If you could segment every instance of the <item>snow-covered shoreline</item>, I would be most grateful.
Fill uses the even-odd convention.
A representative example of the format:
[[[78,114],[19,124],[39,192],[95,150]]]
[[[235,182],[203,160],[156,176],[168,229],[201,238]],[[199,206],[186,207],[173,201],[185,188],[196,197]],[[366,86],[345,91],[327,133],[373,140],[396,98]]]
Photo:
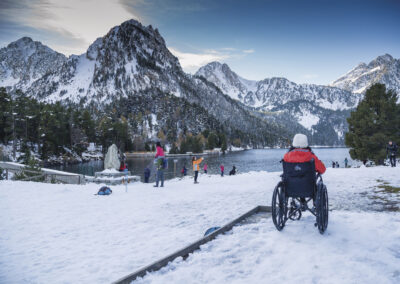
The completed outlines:
[[[0,253],[0,283],[109,283],[138,269],[200,238],[208,227],[223,225],[257,205],[269,205],[273,189],[279,179],[279,173],[252,172],[235,176],[227,177],[200,175],[199,185],[194,185],[191,177],[167,181],[164,188],[153,188],[151,184],[136,183],[129,186],[127,193],[124,186],[112,186],[113,194],[109,196],[94,196],[100,185],[93,184],[79,185],[45,184],[29,182],[0,181],[0,188]],[[289,223],[282,233],[275,231],[269,219],[253,225],[257,227],[247,232],[244,228],[235,228],[231,239],[225,241],[230,235],[222,236],[198,253],[206,255],[199,259],[196,253],[174,273],[163,270],[140,281],[156,283],[166,283],[191,282],[189,275],[197,275],[198,283],[219,283],[223,281],[240,283],[253,282],[278,275],[275,270],[265,270],[261,274],[262,268],[276,260],[285,266],[286,280],[294,281],[296,274],[304,283],[307,270],[317,273],[316,282],[330,282],[328,278],[346,267],[339,259],[361,267],[351,272],[348,268],[344,283],[355,283],[358,279],[376,280],[379,274],[383,283],[396,283],[399,279],[400,260],[398,240],[400,236],[400,214],[388,212],[368,212],[382,210],[382,204],[377,203],[369,194],[373,192],[398,204],[399,194],[381,192],[378,187],[386,182],[395,187],[400,187],[400,168],[376,167],[353,169],[328,169],[323,178],[329,190],[331,208],[330,225],[326,235],[320,236],[308,215],[298,223]],[[300,259],[309,262],[302,273],[285,255],[292,250],[298,250],[304,253]],[[239,268],[249,262],[255,267],[241,275],[225,270],[230,264]],[[289,244],[287,248],[271,247],[281,237]],[[222,251],[230,242],[237,243],[230,256]],[[324,250],[326,254],[308,253],[312,247],[311,243]],[[335,253],[333,244],[347,248]],[[368,241],[377,252],[367,250]],[[218,256],[214,269],[211,256]],[[259,262],[251,263],[252,256],[257,256]],[[239,263],[228,263],[231,256]],[[312,267],[321,263],[319,272]],[[204,257],[204,263],[200,266],[199,261]],[[238,248],[248,248],[248,258],[245,250]],[[249,235],[256,238],[246,240]],[[331,283],[340,278],[333,277]],[[374,256],[381,257],[377,261]]]

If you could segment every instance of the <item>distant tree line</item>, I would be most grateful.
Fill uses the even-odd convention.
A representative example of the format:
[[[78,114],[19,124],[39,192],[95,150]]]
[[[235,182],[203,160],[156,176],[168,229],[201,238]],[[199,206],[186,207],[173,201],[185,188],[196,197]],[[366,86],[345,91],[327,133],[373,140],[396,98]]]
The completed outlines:
[[[112,114],[100,114],[94,115],[87,109],[81,108],[71,105],[64,105],[59,102],[55,103],[50,103],[40,102],[33,98],[29,97],[18,91],[12,96],[8,93],[5,88],[0,88],[0,143],[13,146],[13,152],[19,151],[25,153],[32,151],[40,153],[41,159],[45,160],[54,155],[62,155],[69,151],[67,149],[73,150],[79,154],[87,148],[89,142],[94,142],[104,146],[104,148],[114,143],[128,150],[132,148],[132,143],[128,136],[128,126],[124,117],[118,117]]]
[[[45,161],[54,156],[69,155],[71,150],[80,155],[87,148],[89,141],[103,146],[103,153],[111,144],[115,144],[123,151],[155,151],[155,142],[159,141],[164,145],[169,145],[171,153],[184,153],[189,152],[200,153],[208,149],[220,148],[225,152],[229,145],[261,147],[279,142],[272,136],[260,136],[256,133],[252,135],[222,123],[208,113],[205,109],[198,105],[172,95],[154,91],[150,91],[139,94],[121,98],[115,98],[109,105],[99,105],[92,102],[86,105],[63,102],[52,103],[39,101],[19,91],[8,93],[5,88],[0,88],[0,144],[12,145],[14,156],[17,151],[24,153],[20,158],[28,163],[31,151],[39,154],[41,159]]]

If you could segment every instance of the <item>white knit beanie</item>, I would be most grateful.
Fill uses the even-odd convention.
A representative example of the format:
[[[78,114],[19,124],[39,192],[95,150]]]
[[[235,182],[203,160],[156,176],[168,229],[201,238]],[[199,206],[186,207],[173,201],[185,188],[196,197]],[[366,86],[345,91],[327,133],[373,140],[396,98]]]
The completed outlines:
[[[306,135],[302,134],[296,134],[293,139],[293,142],[292,146],[296,148],[307,148],[308,146],[308,140]]]

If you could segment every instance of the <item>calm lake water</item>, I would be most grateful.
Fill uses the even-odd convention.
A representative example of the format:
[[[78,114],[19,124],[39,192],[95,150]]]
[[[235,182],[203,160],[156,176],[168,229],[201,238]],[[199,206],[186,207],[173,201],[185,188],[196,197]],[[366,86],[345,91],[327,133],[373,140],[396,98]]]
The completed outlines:
[[[220,174],[219,167],[222,163],[225,167],[225,174],[228,174],[234,164],[240,174],[251,171],[267,171],[272,172],[277,171],[281,171],[282,167],[280,161],[288,149],[255,149],[229,153],[224,155],[219,155],[205,156],[202,165],[206,162],[208,165],[208,174]],[[312,150],[324,163],[328,167],[332,167],[332,161],[337,161],[341,167],[344,167],[344,160],[347,156],[350,165],[357,163],[350,158],[349,148],[316,148]],[[103,161],[92,161],[85,163],[68,165],[53,167],[55,169],[87,175],[94,175],[94,172],[103,170]],[[188,171],[188,175],[192,175],[191,157],[184,157],[174,158],[172,157],[168,159],[168,168],[165,173],[166,180],[181,175],[180,171],[185,164]],[[127,160],[128,168],[134,175],[139,175],[143,178],[144,167],[148,166],[151,170],[151,180],[154,180],[155,173],[155,169],[152,158],[132,158]],[[174,174],[174,160],[176,160],[176,171]]]

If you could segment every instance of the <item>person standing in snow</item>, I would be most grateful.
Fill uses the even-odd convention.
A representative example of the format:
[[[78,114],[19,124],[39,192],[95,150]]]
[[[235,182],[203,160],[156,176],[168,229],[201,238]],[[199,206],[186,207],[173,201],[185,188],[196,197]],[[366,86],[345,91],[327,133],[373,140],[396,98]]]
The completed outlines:
[[[196,159],[198,158],[194,157],[192,158],[193,170],[195,174],[194,179],[194,183],[197,184],[198,173],[200,169],[200,164],[203,160],[203,158]]]
[[[206,162],[204,165],[204,168],[203,169],[205,174],[207,174],[208,166]]]
[[[332,168],[335,168],[336,165],[334,161],[332,161]]]
[[[344,161],[345,165],[345,168],[349,167],[348,166],[348,161],[347,156]]]
[[[225,176],[224,175],[224,168],[223,164],[220,165],[221,177]]]
[[[159,158],[160,157],[164,158],[165,156],[163,148],[162,149],[161,144],[162,143],[158,142],[156,144],[156,153],[155,158]]]
[[[185,165],[184,165],[182,169],[181,170],[182,177],[187,175],[187,169]]]
[[[336,165],[335,166],[336,168],[340,168],[339,164],[336,160]]]
[[[161,182],[161,187],[163,187],[164,183],[164,161],[165,155],[162,147],[160,142],[158,142],[157,141],[156,146],[155,165],[157,170],[156,175],[156,183],[154,186],[154,187],[158,187],[160,180]]]
[[[231,171],[230,170],[229,175],[235,175],[236,173],[236,168],[234,164],[233,167]]]
[[[387,155],[388,155],[390,160],[391,166],[392,167],[396,167],[396,159],[398,147],[397,146],[394,142],[390,141],[389,142],[386,148]]]
[[[146,167],[144,171],[144,175],[145,183],[149,183],[149,179],[151,174],[151,169],[150,171],[149,167]]]

